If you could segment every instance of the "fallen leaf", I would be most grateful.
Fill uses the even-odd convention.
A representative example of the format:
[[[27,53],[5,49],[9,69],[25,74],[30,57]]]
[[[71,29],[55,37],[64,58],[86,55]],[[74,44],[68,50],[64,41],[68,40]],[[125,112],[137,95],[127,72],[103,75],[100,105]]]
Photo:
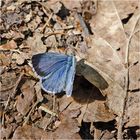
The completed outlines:
[[[48,134],[44,131],[36,127],[30,126],[31,125],[27,125],[23,126],[22,127],[20,126],[16,129],[13,135],[13,138],[11,139],[48,139]]]
[[[17,61],[15,62],[19,65],[22,65],[24,62],[25,60],[22,56],[21,58],[21,54],[17,53],[13,53],[12,55],[12,59],[15,60]]]
[[[26,81],[21,88],[21,91],[23,95],[23,98],[20,94],[20,96],[18,96],[17,101],[17,106],[16,104],[17,111],[23,115],[26,115],[30,109],[31,106],[34,101],[35,96],[34,91],[35,93],[33,85],[35,84],[35,82],[31,80],[30,81]]]
[[[9,41],[9,42],[5,44],[0,46],[0,50],[5,50],[16,49],[17,47],[17,45],[15,41],[13,40]]]
[[[46,51],[46,47],[43,43],[41,39],[43,36],[42,34],[36,32],[33,37],[29,37],[27,40],[27,42],[26,42],[29,47],[30,45],[31,51],[31,55],[34,55],[40,53],[44,53]]]
[[[1,126],[0,127],[1,127],[0,132],[1,136],[1,139],[5,139],[4,138],[8,139],[12,133],[13,129],[11,125],[10,125],[6,128],[5,128]]]
[[[61,113],[61,123],[57,129],[53,132],[52,133],[48,133],[48,138],[53,139],[51,138],[56,139],[81,139],[80,135],[78,134],[79,130],[78,124],[77,120],[71,118],[71,115],[68,114],[72,111],[67,111],[69,110],[65,111],[64,111],[62,115]],[[64,131],[65,129],[65,133],[63,133]]]
[[[116,52],[115,52],[119,57],[117,58],[122,60],[122,63],[124,63],[124,57],[126,49],[125,44],[126,46],[127,40],[127,39],[124,32],[122,24],[119,17],[118,16],[118,12],[115,7],[113,1],[112,2],[108,1],[99,1],[98,4],[98,11],[92,20],[90,21],[90,25],[92,29],[93,33],[97,34],[105,40],[108,44],[108,46],[112,47]],[[111,57],[112,54],[107,55]],[[118,49],[120,49],[120,51],[116,51]]]
[[[102,122],[107,122],[115,119],[115,117],[114,113],[110,111],[108,107],[107,107],[103,101],[95,101],[95,102],[88,104],[86,109],[84,113],[83,121],[86,122],[93,122],[91,121],[96,122],[100,122],[104,121]]]
[[[126,121],[125,125],[125,128],[134,127],[139,125],[139,106],[140,106],[139,104],[140,92],[135,93],[129,92],[128,97],[129,97],[127,101],[127,104],[125,114],[125,123]]]

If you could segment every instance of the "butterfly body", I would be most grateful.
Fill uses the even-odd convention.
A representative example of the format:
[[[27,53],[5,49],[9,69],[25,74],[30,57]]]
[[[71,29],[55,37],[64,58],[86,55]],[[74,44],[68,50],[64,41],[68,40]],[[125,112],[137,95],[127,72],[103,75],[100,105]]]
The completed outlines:
[[[46,53],[38,54],[33,56],[32,59],[33,68],[39,77],[40,79],[41,85],[43,90],[49,93],[55,94],[60,92],[65,91],[67,96],[71,96],[73,87],[73,83],[75,74],[76,60],[74,56],[71,56],[57,53],[53,53],[49,52],[50,53]]]

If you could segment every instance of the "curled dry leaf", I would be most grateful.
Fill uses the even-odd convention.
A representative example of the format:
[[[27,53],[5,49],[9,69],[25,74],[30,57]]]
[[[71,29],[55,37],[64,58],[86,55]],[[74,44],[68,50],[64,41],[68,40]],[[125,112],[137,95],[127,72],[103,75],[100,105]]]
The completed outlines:
[[[118,12],[113,2],[107,1],[99,1],[98,4],[98,11],[93,20],[90,21],[91,28],[94,34],[89,38],[91,38],[90,42],[88,42],[90,47],[92,47],[87,50],[88,57],[87,55],[86,61],[87,60],[85,63],[93,68],[99,72],[105,80],[109,86],[101,92],[105,95],[107,94],[107,103],[110,109],[114,111],[114,113],[119,115],[123,112],[124,100],[126,96],[126,92],[123,87],[126,87],[125,80],[127,70],[125,67],[124,62],[126,62],[126,58],[128,57],[128,47],[132,48],[127,37],[123,28],[122,23],[119,17],[118,16]],[[135,12],[134,21],[131,28],[135,32],[134,30],[137,22],[138,22],[138,8]],[[131,51],[133,54],[129,53],[131,57],[132,55],[136,62],[137,58],[138,60],[138,54],[136,50],[137,55],[134,56],[134,53],[135,52]],[[134,82],[136,80],[138,81],[138,79],[139,78],[132,80]],[[138,83],[137,81],[137,84],[135,82],[135,87]]]

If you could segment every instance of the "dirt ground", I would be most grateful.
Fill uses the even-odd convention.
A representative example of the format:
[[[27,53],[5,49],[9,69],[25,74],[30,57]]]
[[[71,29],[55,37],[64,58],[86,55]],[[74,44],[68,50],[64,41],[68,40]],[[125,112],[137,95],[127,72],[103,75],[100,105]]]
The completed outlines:
[[[140,108],[139,104],[140,94],[140,21],[140,9],[139,0],[51,0],[1,0],[1,20],[0,29],[1,33],[0,56],[0,113],[1,121],[0,128],[1,139],[80,139],[110,140],[125,139],[140,139]],[[45,92],[41,87],[39,79],[33,69],[32,61],[32,57],[40,53],[47,53],[50,52],[56,52],[60,54],[64,54],[68,56],[72,54],[76,60],[76,71],[73,85],[72,96],[67,97],[64,91],[55,95]],[[61,82],[59,78],[54,82]]]

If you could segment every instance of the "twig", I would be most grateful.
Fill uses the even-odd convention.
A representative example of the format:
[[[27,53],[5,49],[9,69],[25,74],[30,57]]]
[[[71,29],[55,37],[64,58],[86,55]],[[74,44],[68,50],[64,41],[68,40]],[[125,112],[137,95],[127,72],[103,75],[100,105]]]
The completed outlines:
[[[27,124],[28,121],[33,110],[38,104],[39,103],[41,102],[38,100],[37,100],[31,109],[24,121],[23,126]]]
[[[45,34],[44,35],[44,36],[48,36],[60,34],[62,35],[66,33],[63,32],[49,32]]]
[[[51,26],[49,24],[51,19],[53,15],[53,12],[49,17],[47,21],[42,28],[41,31],[44,32],[46,27],[48,26],[49,27]]]
[[[53,112],[46,108],[47,107],[41,106],[38,108],[40,109],[51,115],[51,117],[49,119],[48,123],[45,125],[44,130],[46,130],[46,129],[52,122],[53,117],[58,117],[58,116],[54,111],[55,107],[54,109],[55,105],[55,95],[53,95]]]
[[[23,70],[20,74],[20,75],[17,81],[16,82],[13,92],[11,96],[13,98],[15,96],[17,88],[20,82],[22,77],[24,74]]]
[[[53,116],[57,116],[57,114],[56,113],[51,111],[45,107],[44,106],[40,106],[39,109],[40,109]]]

